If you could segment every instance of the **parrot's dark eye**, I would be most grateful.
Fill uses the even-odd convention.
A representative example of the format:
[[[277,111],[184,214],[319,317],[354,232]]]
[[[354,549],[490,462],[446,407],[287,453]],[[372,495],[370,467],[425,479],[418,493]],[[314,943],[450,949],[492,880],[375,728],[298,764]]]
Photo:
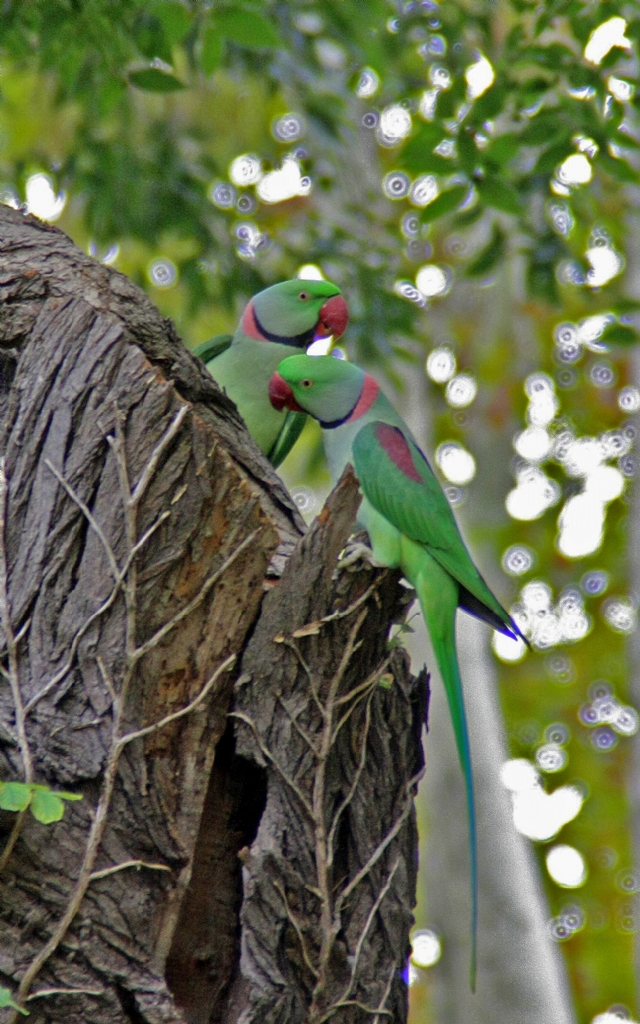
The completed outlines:
[[[310,298],[310,294],[306,291],[302,290],[298,295],[298,299],[302,301],[306,301]]]
[[[314,382],[310,379],[303,379],[300,383],[303,388],[307,389],[312,387]]]

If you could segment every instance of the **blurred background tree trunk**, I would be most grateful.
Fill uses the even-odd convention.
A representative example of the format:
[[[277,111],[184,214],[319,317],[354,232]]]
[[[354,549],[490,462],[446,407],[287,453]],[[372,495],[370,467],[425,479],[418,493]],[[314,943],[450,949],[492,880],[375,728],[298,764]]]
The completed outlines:
[[[421,905],[418,926],[434,929],[442,941],[443,957],[430,971],[429,1008],[434,1024],[493,1024],[504,1019],[517,1024],[572,1024],[575,1020],[565,965],[548,927],[550,912],[530,843],[515,830],[509,794],[500,781],[500,772],[508,754],[495,668],[488,649],[491,632],[485,625],[459,611],[457,619],[458,646],[471,741],[478,818],[479,883],[478,966],[477,992],[473,995],[467,982],[470,959],[470,919],[469,842],[464,786],[443,686],[435,667],[426,750],[427,768],[418,799],[419,818],[424,830],[421,845]],[[505,434],[486,421],[476,435],[474,449],[483,472],[472,483],[461,515],[468,536],[474,537],[506,517],[495,496],[503,487],[510,456]],[[474,322],[474,343],[485,348],[505,329],[501,319],[508,320],[508,281],[503,281],[500,304],[494,302],[491,290],[478,297],[458,293],[458,302],[444,314],[435,309],[431,329],[434,342],[445,341],[458,317]],[[408,423],[427,451],[433,451],[431,403],[423,367],[402,371],[403,390],[396,399]],[[410,622],[415,632],[405,641],[415,670],[423,664],[435,664],[425,624],[415,605]],[[498,575],[487,558],[487,569],[477,561],[499,595]]]
[[[518,1024],[573,1024],[576,1019],[570,998],[566,968],[548,925],[550,913],[529,841],[515,830],[509,795],[500,781],[500,770],[507,756],[503,722],[497,700],[496,677],[489,655],[486,627],[461,614],[457,617],[460,658],[470,726],[478,816],[479,890],[478,982],[475,995],[465,983],[469,973],[470,933],[469,871],[467,815],[460,770],[443,689],[437,677],[432,692],[430,732],[426,742],[427,769],[419,796],[421,820],[426,820],[425,839],[421,845],[424,903],[422,924],[432,928],[440,935],[445,955],[431,970],[434,1021],[441,1024],[492,1024],[500,1019]],[[414,666],[434,661],[422,622],[408,643]]]

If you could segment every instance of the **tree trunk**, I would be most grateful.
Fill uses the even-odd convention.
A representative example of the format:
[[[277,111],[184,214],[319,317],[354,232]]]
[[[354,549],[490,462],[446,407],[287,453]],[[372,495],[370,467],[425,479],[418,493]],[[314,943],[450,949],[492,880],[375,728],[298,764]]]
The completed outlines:
[[[442,685],[437,679],[431,709],[432,737],[438,736],[437,758],[427,742],[428,771],[423,786],[429,820],[425,843],[421,844],[426,863],[428,923],[443,937],[443,957],[431,970],[431,988],[436,1024],[490,1024],[507,1021],[511,1024],[576,1024],[565,965],[548,927],[549,912],[531,845],[514,827],[510,798],[500,780],[500,768],[509,755],[497,698],[495,672],[487,646],[487,626],[458,613],[457,633],[468,718],[472,724],[471,741],[478,814],[479,904],[478,968],[477,991],[471,994],[468,984],[470,926],[468,838],[467,816],[459,763]],[[426,630],[420,622],[408,645],[418,663],[431,656]],[[446,815],[442,807],[442,793],[448,793]]]
[[[640,482],[637,470],[630,486],[627,549],[629,584],[630,593],[637,604],[640,593]],[[635,864],[640,864],[640,733],[636,733],[632,740],[629,775],[627,785],[631,814],[633,851]],[[640,212],[629,219],[626,238],[628,267],[627,284],[627,295],[640,300],[640,246],[638,236],[640,225]],[[628,653],[630,670],[629,693],[633,707],[640,707],[640,630],[636,627],[629,635]],[[634,931],[634,957],[636,992],[640,993],[640,933],[637,927]],[[640,353],[636,345],[631,354],[631,378],[636,387],[640,388]]]
[[[428,971],[429,996],[435,1024],[492,1024],[508,1020],[512,1024],[572,1024],[575,1020],[566,966],[546,924],[551,914],[529,841],[515,831],[508,794],[500,782],[500,768],[509,755],[498,698],[496,672],[488,651],[489,629],[460,612],[457,621],[457,642],[469,724],[478,825],[479,888],[478,976],[475,994],[469,988],[470,935],[468,833],[464,786],[443,688],[437,672],[430,717],[433,726],[426,745],[428,768],[420,793],[426,827],[421,847],[427,914],[420,924],[435,926],[443,941],[442,960]],[[476,528],[498,521],[505,511],[496,496],[505,493],[510,451],[505,432],[485,429],[476,431],[473,441],[481,472],[472,485],[472,499],[456,516]],[[457,316],[476,325],[474,337],[479,365],[480,350],[503,332],[500,322],[508,308],[524,352],[524,325],[505,302],[511,295],[505,281],[500,305],[490,291],[458,290]],[[402,400],[405,418],[426,451],[432,451],[429,392],[422,366],[405,370]],[[431,663],[432,651],[421,615],[411,621],[416,633],[406,641],[415,664]],[[453,318],[451,311],[435,305],[429,312],[434,341],[448,336]],[[494,552],[488,551],[482,571],[497,595],[501,594]]]
[[[353,475],[347,474],[307,534],[286,490],[249,437],[233,405],[139,289],[121,275],[89,258],[55,229],[0,205],[0,644],[0,781],[24,781],[83,794],[55,824],[43,824],[30,813],[0,812],[0,982],[39,1024],[295,1022],[406,1020],[405,969],[415,885],[416,836],[412,797],[423,765],[419,731],[426,712],[426,677],[411,678],[404,653],[387,645],[389,626],[406,614],[406,592],[394,572],[335,570],[359,500]],[[10,1007],[0,1012],[3,1023],[19,1019]]]

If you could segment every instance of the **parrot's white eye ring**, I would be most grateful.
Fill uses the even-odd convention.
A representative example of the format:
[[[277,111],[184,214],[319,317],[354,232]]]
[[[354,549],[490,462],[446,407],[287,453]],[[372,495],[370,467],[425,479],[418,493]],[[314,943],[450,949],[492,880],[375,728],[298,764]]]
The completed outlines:
[[[310,379],[303,379],[300,383],[303,388],[307,389],[312,387],[314,382]]]
[[[298,295],[298,299],[302,301],[306,301],[310,298],[310,294],[306,291],[302,290]]]

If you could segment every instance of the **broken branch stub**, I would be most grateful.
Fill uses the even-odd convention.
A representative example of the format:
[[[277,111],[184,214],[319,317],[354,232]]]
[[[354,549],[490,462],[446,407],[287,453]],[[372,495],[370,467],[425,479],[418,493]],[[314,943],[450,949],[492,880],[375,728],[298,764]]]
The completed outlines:
[[[234,713],[238,726],[238,754],[263,767],[267,777],[266,803],[253,844],[244,853],[241,970],[233,991],[234,1021],[288,1024],[406,1019],[408,936],[415,896],[416,832],[413,799],[423,765],[420,736],[426,712],[427,677],[411,678],[405,653],[388,645],[389,624],[405,619],[406,595],[395,572],[368,568],[335,573],[336,560],[349,535],[358,501],[355,478],[349,469],[288,563],[278,588],[266,596],[258,623],[242,660]]]

